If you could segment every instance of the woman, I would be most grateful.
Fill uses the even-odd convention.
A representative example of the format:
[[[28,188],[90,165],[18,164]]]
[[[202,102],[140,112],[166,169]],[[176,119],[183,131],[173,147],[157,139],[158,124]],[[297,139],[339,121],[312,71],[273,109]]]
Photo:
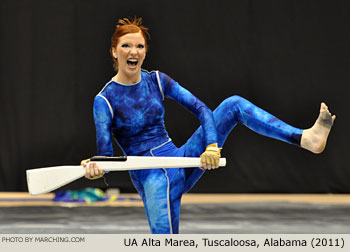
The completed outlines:
[[[147,50],[147,28],[141,25],[141,17],[130,20],[125,18],[119,21],[112,38],[110,51],[117,74],[103,88],[95,98],[94,105],[94,116],[97,138],[98,155],[105,156],[113,156],[112,134],[126,156],[157,156],[201,157],[202,167],[190,169],[186,168],[130,171],[131,180],[142,198],[152,233],[178,233],[181,196],[190,189],[207,169],[217,168],[220,155],[220,150],[230,132],[235,126],[239,122],[260,134],[300,146],[315,153],[322,152],[335,117],[330,114],[326,105],[322,102],[319,116],[315,124],[312,128],[305,130],[298,129],[290,126],[244,99],[238,96],[233,96],[223,101],[213,112],[202,102],[164,73],[156,71],[148,72],[141,69]],[[166,97],[172,98],[195,114],[201,122],[201,126],[197,130],[184,145],[178,148],[173,144],[166,131],[164,124],[164,111],[163,100]],[[93,162],[86,170],[86,178],[93,179],[103,176],[103,171]],[[81,164],[85,167],[89,160],[84,160]]]

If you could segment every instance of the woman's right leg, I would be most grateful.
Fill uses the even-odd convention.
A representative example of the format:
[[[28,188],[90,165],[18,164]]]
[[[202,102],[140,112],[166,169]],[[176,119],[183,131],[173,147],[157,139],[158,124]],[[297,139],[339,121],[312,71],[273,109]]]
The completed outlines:
[[[177,168],[171,168],[167,169],[158,169],[129,171],[133,183],[143,201],[150,228],[153,234],[175,234],[179,232],[179,220],[181,199],[184,185],[184,178]],[[184,149],[178,149],[170,140],[169,142],[144,154],[146,156],[173,156],[184,157]]]
[[[176,194],[174,193],[167,177],[165,169],[153,169],[151,170],[146,170],[130,171],[131,179],[143,201],[151,232],[154,234],[167,234],[178,233],[179,217],[178,219],[181,197],[181,193]]]

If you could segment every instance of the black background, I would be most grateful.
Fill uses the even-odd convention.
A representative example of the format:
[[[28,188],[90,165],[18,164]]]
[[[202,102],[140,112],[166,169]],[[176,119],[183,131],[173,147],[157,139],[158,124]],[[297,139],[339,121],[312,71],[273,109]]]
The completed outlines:
[[[168,74],[213,109],[224,99],[235,94],[240,95],[292,125],[301,128],[311,127],[318,115],[320,101],[325,101],[337,118],[324,153],[316,155],[299,148],[255,134],[239,124],[228,138],[222,153],[227,159],[227,167],[206,173],[191,192],[239,192],[350,193],[349,147],[348,87],[349,83],[350,5],[348,1],[274,0],[247,0],[219,1],[206,0],[150,1],[138,0],[128,1],[106,0],[1,0],[0,14],[0,49],[1,55],[0,110],[1,116],[0,141],[0,191],[26,191],[25,169],[79,163],[81,159],[96,155],[95,132],[92,115],[92,105],[94,96],[114,74],[109,53],[110,38],[118,19],[130,16],[142,16],[150,31],[149,51],[143,66],[146,70],[159,70]],[[200,124],[195,117],[173,101],[166,100],[166,125],[170,136],[178,146],[182,145]],[[134,192],[127,172],[114,172],[106,176],[109,186],[121,188],[122,192]],[[81,179],[65,187],[76,189],[91,186],[105,187],[102,180],[94,181]]]

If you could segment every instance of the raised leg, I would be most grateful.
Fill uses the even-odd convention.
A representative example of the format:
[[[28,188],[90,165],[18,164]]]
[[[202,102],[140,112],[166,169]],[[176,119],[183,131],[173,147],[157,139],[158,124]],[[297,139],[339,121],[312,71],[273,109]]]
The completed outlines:
[[[291,126],[253,104],[247,100],[239,96],[233,96],[224,100],[213,112],[218,136],[218,143],[219,147],[222,147],[228,135],[237,124],[239,122],[246,126],[257,133],[289,143],[300,146],[303,130]],[[186,143],[185,156],[192,157],[198,157],[206,149],[202,127],[199,127]],[[198,180],[204,171],[198,168],[188,169],[184,170],[186,180],[185,185],[185,192],[187,192]]]

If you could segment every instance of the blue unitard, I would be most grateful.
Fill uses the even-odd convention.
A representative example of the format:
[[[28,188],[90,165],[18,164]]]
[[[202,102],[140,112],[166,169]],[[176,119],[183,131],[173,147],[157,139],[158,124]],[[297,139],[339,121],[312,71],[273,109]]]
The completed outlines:
[[[207,145],[215,143],[222,147],[228,135],[235,126],[239,122],[260,134],[287,142],[291,144],[300,145],[302,130],[293,127],[285,123],[239,96],[233,96],[226,99],[212,112],[206,105],[164,73],[156,71],[148,72],[142,69],[140,82],[132,85],[125,85],[112,81],[108,82],[95,98],[94,105],[94,116],[96,131],[98,155],[105,156],[113,156],[112,137],[127,156],[161,156],[198,157],[204,152]],[[135,187],[142,198],[150,227],[152,233],[179,233],[179,218],[181,199],[182,195],[191,189],[205,171],[198,168],[173,168],[171,169],[158,169],[130,171],[130,177]],[[164,123],[164,110],[163,101],[166,96],[175,100],[196,115],[200,121],[201,125],[182,147],[178,148],[174,145],[167,133]]]

